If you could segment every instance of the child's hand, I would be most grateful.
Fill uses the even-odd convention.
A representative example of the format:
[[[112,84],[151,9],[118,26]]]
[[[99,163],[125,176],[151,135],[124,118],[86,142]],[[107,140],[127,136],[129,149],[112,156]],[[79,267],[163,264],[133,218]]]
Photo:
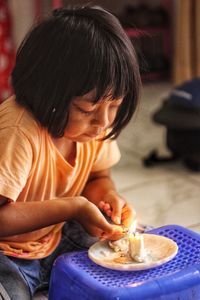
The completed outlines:
[[[107,221],[101,212],[97,207],[97,206],[87,200],[86,198],[82,197],[77,197],[79,202],[78,205],[77,211],[75,217],[76,221],[80,223],[85,229],[88,233],[94,236],[96,236],[102,239],[106,239],[115,240],[120,238],[123,236],[122,227],[117,225],[111,224]]]
[[[102,201],[101,200],[98,206],[107,216],[109,216],[114,223],[119,225],[121,224],[125,226],[125,227],[129,227],[132,223],[134,219],[136,214],[133,208],[132,208],[126,203],[124,199],[115,192],[114,191],[110,191],[109,193],[105,195]]]

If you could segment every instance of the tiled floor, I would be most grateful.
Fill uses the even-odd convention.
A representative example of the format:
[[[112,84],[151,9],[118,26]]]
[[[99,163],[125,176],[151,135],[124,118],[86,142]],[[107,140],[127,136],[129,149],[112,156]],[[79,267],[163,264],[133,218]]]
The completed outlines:
[[[157,84],[149,84],[144,86],[142,96],[140,108],[136,117],[121,134],[118,140],[122,155],[121,163],[113,168],[113,176],[121,193],[135,208],[137,212],[139,222],[157,227],[168,224],[179,224],[200,232],[200,173],[193,173],[185,168],[180,162],[149,168],[144,167],[142,163],[142,158],[149,154],[150,151],[155,148],[159,150],[159,153],[168,153],[165,144],[165,128],[152,122],[152,114],[161,104],[164,97],[168,94],[172,87],[169,83],[159,83]]]
[[[121,134],[118,140],[122,156],[121,161],[113,169],[113,178],[115,179],[116,185],[121,194],[134,206],[137,212],[139,222],[153,227],[157,227],[168,224],[178,224],[189,228],[200,233],[200,173],[193,173],[189,171],[180,163],[172,163],[167,165],[150,168],[143,167],[142,158],[150,153],[150,151],[155,148],[159,149],[159,153],[167,153],[168,151],[165,146],[165,128],[153,123],[151,119],[152,114],[161,104],[164,97],[168,94],[172,87],[169,83],[158,83],[156,84],[149,84],[144,86],[141,100],[141,104],[136,118],[132,120],[128,126]],[[48,298],[43,296],[34,297],[35,300],[44,300]]]

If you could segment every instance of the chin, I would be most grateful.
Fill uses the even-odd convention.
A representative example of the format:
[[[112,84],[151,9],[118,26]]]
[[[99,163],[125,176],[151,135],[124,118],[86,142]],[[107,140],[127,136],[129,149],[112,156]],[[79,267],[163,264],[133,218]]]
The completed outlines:
[[[72,141],[75,142],[81,142],[79,143],[84,142],[88,142],[95,139],[95,138],[85,135],[81,135],[81,136],[74,137],[70,137],[68,136],[67,138]]]
[[[66,138],[72,141],[73,142],[89,142],[89,141],[97,139],[99,135],[95,134],[91,134],[83,133],[79,135],[73,135],[67,134],[67,131],[65,135],[64,134],[65,138]]]
[[[84,135],[82,136],[81,136],[77,138],[77,142],[88,142],[97,138],[97,136],[93,137],[88,135]]]

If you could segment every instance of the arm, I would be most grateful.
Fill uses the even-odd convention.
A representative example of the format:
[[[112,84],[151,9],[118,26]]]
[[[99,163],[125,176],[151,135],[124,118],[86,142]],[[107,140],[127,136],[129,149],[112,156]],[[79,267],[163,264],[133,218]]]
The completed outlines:
[[[0,238],[21,234],[46,227],[58,223],[66,221],[73,218],[83,225],[88,232],[93,235],[100,236],[109,237],[116,233],[119,229],[109,224],[97,208],[97,207],[83,197],[70,197],[45,201],[23,202],[8,202],[6,198],[0,195]],[[88,218],[85,218],[86,214]]]
[[[82,195],[97,206],[99,206],[100,201],[102,201],[105,195],[108,193],[112,192],[117,193],[116,190],[114,183],[111,178],[109,169],[101,171],[91,173],[83,192]]]
[[[114,223],[118,224],[122,224],[128,227],[131,225],[135,216],[135,212],[134,211],[117,192],[114,184],[111,178],[109,169],[102,171],[91,173],[85,188],[82,194],[86,198],[93,203],[109,216]]]
[[[0,217],[0,237],[24,233],[43,228],[57,223],[62,222],[76,214],[75,213],[78,205],[76,202],[75,205],[70,205],[70,201],[64,201],[63,199],[57,200],[46,201],[24,202],[8,202],[7,199],[1,196]],[[68,199],[71,200],[71,198]]]

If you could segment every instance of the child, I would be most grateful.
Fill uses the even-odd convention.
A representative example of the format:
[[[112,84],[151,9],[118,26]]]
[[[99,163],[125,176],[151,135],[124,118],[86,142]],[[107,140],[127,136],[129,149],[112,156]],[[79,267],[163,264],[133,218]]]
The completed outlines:
[[[109,168],[118,161],[120,156],[115,139],[130,120],[137,106],[140,84],[138,65],[133,47],[116,18],[111,14],[100,7],[79,7],[65,8],[54,11],[53,15],[31,30],[19,48],[12,76],[14,95],[0,106],[0,257],[0,292],[3,298],[19,300],[30,299],[36,290],[48,284],[52,263],[57,256],[64,252],[87,248],[98,238],[115,239],[122,235],[122,225],[129,227],[134,218],[134,211],[117,192],[110,177]],[[108,216],[112,222],[107,221]]]

